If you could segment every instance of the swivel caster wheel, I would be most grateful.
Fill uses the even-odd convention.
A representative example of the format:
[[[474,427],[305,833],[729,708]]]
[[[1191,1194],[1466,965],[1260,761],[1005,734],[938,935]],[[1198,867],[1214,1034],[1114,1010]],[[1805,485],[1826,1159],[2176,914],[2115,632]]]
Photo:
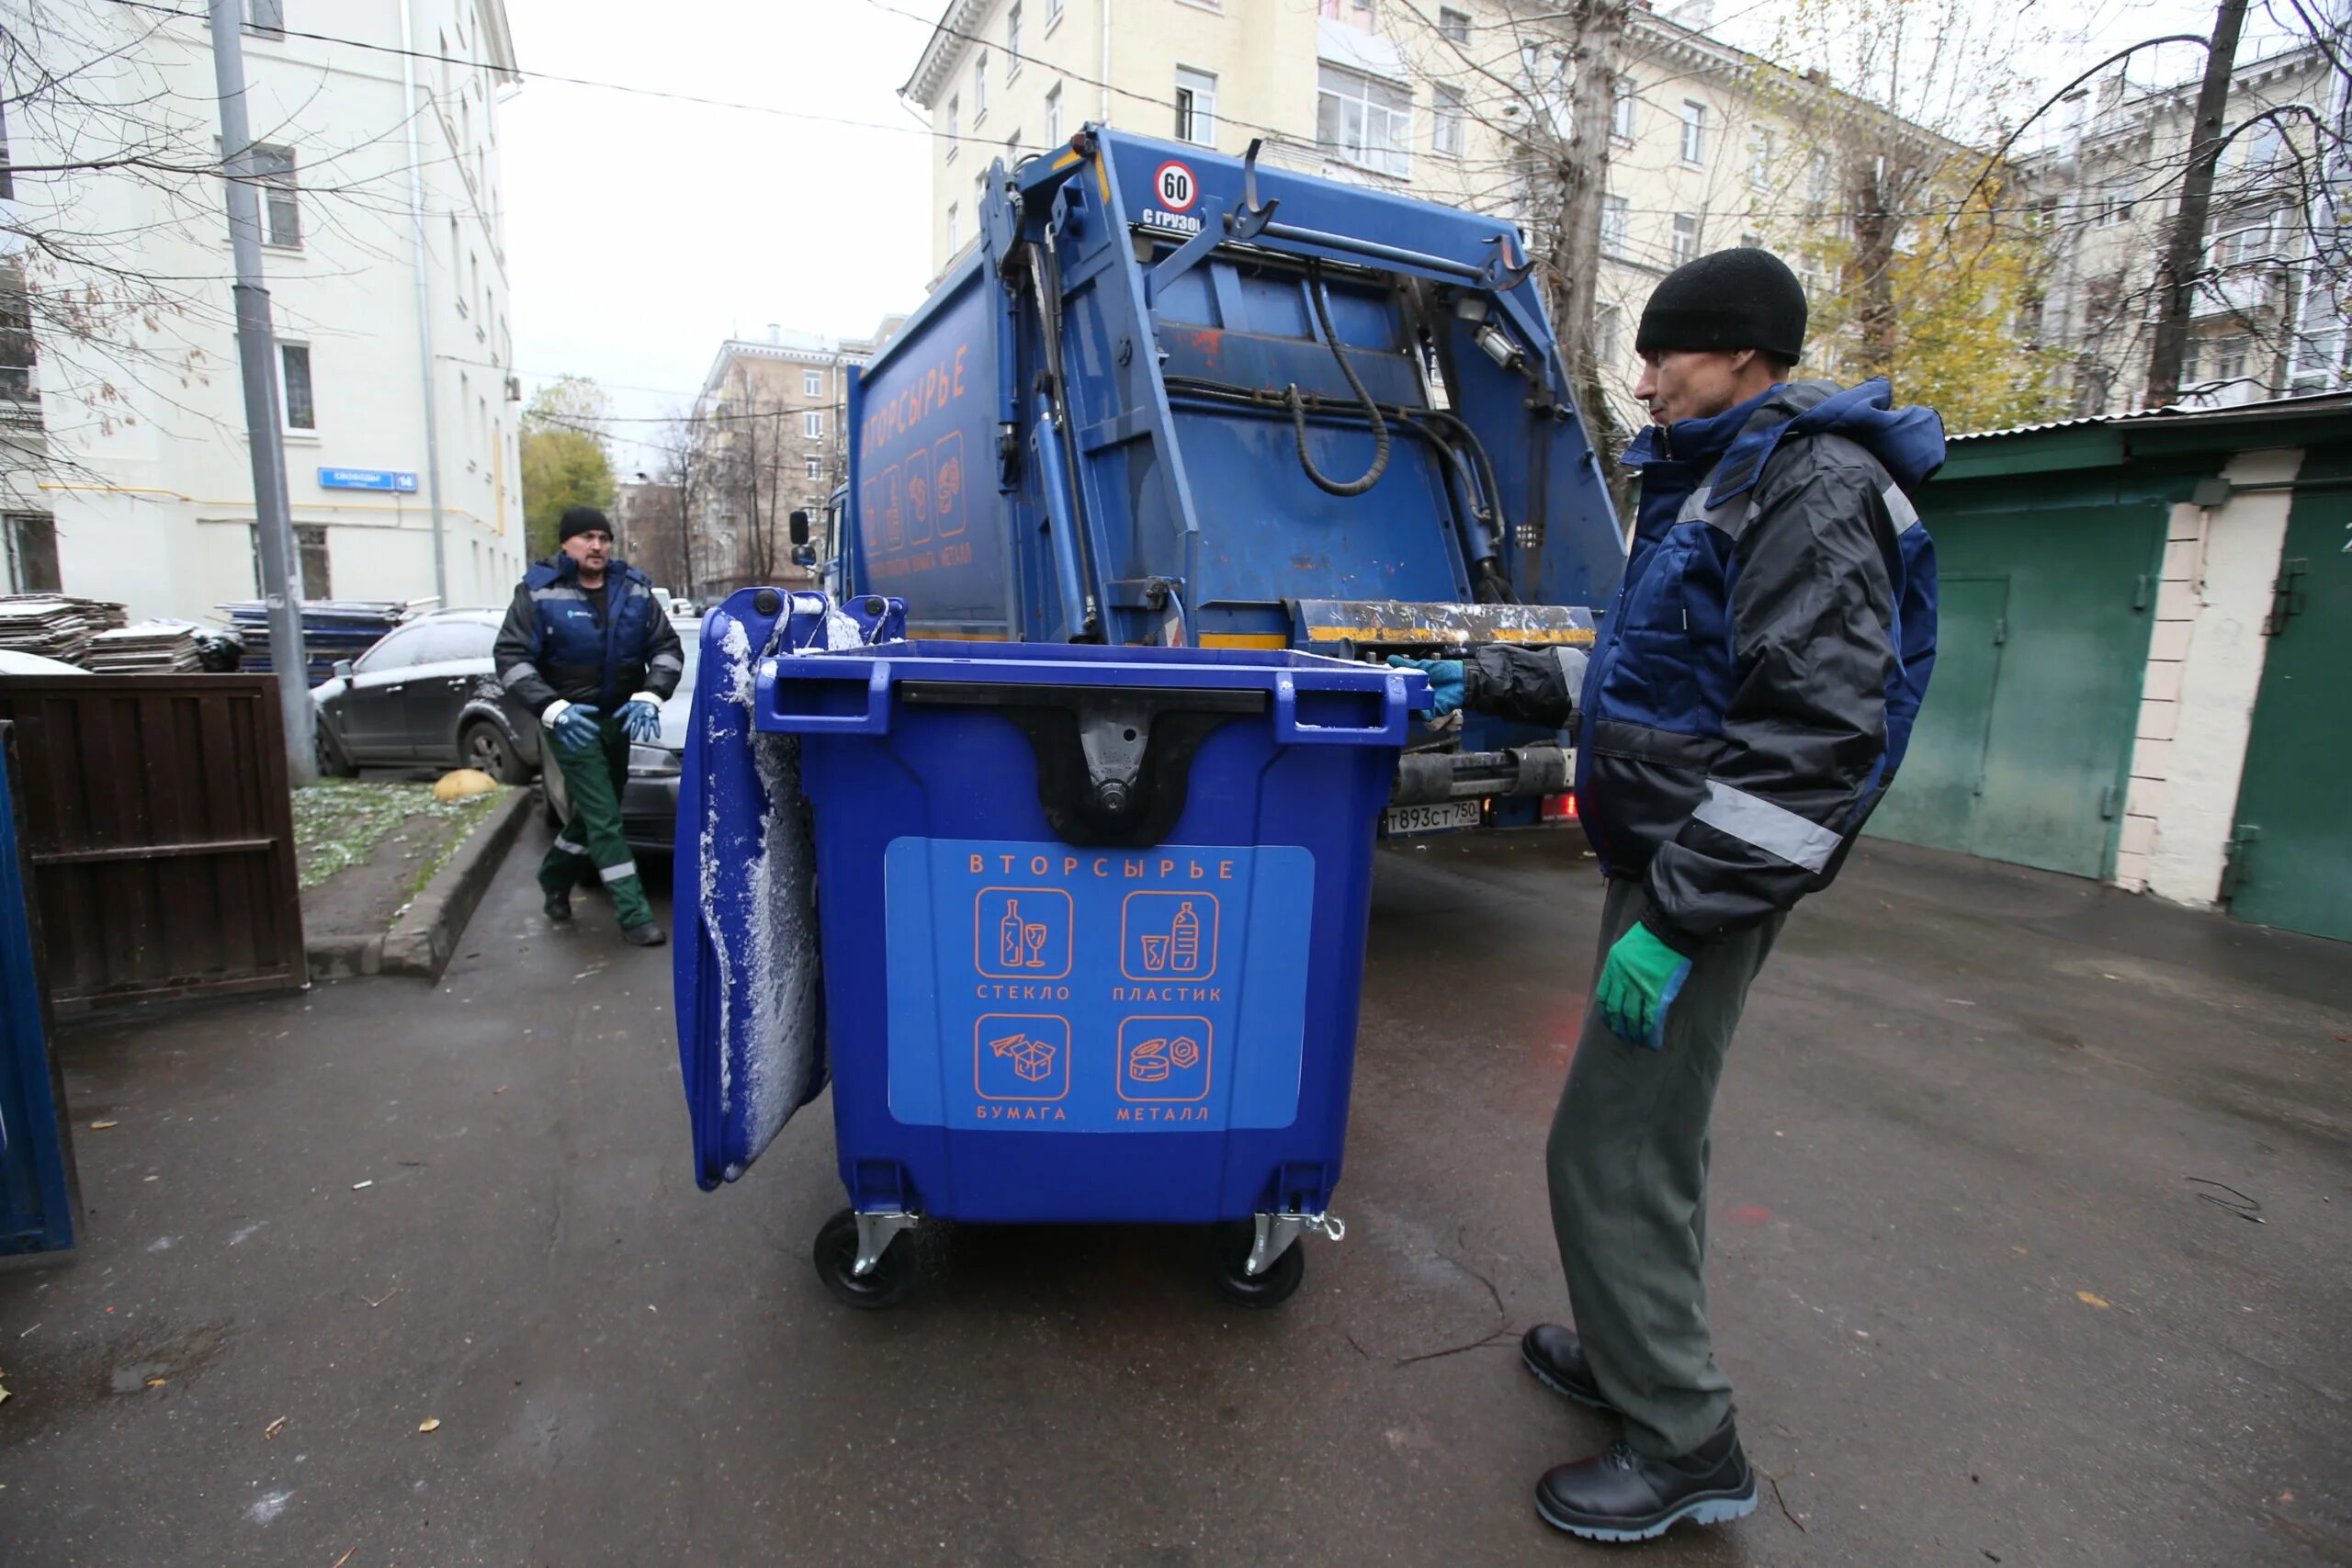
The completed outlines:
[[[1250,1275],[1246,1266],[1255,1240],[1254,1224],[1247,1221],[1217,1224],[1212,1235],[1214,1281],[1220,1294],[1230,1303],[1265,1309],[1281,1304],[1295,1293],[1303,1280],[1305,1269],[1304,1249],[1295,1239],[1261,1274]]]
[[[859,1230],[856,1213],[845,1208],[827,1221],[817,1234],[812,1259],[827,1290],[842,1303],[862,1310],[880,1310],[897,1306],[908,1299],[915,1281],[908,1247],[901,1244],[893,1235],[874,1267],[863,1276],[854,1271],[859,1251]]]

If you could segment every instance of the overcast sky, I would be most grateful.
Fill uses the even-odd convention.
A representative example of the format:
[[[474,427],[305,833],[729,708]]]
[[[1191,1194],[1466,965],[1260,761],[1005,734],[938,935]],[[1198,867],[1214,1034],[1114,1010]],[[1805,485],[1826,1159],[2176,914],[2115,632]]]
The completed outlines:
[[[517,364],[528,388],[568,371],[594,377],[612,394],[618,437],[690,401],[725,336],[762,334],[769,321],[840,337],[867,333],[887,312],[913,309],[930,271],[927,140],[921,121],[898,95],[944,0],[664,0],[654,7],[609,0],[506,0],[519,59],[526,71],[621,84],[639,92],[571,85],[532,75],[504,107],[501,120]],[[1982,0],[1998,28],[2048,37],[2048,86],[2139,37],[2209,27],[2211,0]],[[1782,0],[1715,0],[1715,14],[1731,42],[1768,49]],[[782,113],[667,101],[643,90],[686,94]],[[2176,76],[2198,69],[2195,51],[2172,52],[2157,68]],[[624,479],[649,460],[617,440],[615,464]],[[2256,53],[2265,29],[2259,4],[2242,59]]]

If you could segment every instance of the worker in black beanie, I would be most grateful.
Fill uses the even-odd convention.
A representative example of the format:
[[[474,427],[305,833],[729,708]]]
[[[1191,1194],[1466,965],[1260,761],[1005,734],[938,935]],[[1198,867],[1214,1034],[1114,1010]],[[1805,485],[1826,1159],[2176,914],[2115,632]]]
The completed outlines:
[[[1713,1356],[1702,1270],[1709,1136],[1713,1096],[1747,993],[1792,905],[1828,885],[1899,764],[1934,661],[1936,584],[1933,547],[1911,499],[1943,460],[1942,422],[1929,409],[1893,407],[1888,382],[1793,381],[1808,312],[1799,281],[1778,257],[1746,247],[1708,254],[1668,275],[1647,302],[1635,341],[1644,367],[1635,392],[1652,414],[1623,460],[1640,474],[1639,507],[1622,586],[1591,651],[1483,646],[1468,660],[1424,662],[1439,700],[1575,732],[1578,814],[1608,878],[1591,991],[1546,1153],[1552,1214],[1576,1327],[1540,1324],[1522,1337],[1524,1365],[1549,1388],[1622,1422],[1623,1438],[1600,1455],[1549,1471],[1537,1487],[1538,1513],[1553,1526],[1590,1540],[1628,1540],[1743,1516],[1756,1507],[1756,1480],[1734,1428],[1729,1383]]]

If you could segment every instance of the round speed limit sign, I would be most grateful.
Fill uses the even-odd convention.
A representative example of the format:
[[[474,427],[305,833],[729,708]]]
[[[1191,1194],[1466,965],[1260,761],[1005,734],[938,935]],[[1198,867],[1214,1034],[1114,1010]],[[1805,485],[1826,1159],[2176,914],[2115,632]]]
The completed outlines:
[[[1195,177],[1188,166],[1179,162],[1170,161],[1159,166],[1154,179],[1155,192],[1160,204],[1170,211],[1183,211],[1193,206],[1199,194]]]

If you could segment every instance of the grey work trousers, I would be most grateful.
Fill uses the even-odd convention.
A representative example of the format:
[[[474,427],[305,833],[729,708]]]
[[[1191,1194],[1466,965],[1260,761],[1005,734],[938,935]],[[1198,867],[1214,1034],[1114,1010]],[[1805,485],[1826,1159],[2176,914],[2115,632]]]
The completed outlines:
[[[1730,1409],[1730,1383],[1714,1361],[1707,1320],[1703,1265],[1711,1107],[1750,984],[1768,956],[1784,918],[1777,914],[1760,924],[1723,937],[1701,951],[1668,1015],[1661,1049],[1631,1044],[1613,1033],[1590,1000],[1548,1142],[1547,1168],[1555,1227],[1577,1330],[1600,1390],[1623,1417],[1626,1438],[1636,1451],[1659,1459],[1690,1453],[1715,1431]],[[1639,883],[1612,879],[1607,886],[1595,976],[1611,946],[1650,905]]]

